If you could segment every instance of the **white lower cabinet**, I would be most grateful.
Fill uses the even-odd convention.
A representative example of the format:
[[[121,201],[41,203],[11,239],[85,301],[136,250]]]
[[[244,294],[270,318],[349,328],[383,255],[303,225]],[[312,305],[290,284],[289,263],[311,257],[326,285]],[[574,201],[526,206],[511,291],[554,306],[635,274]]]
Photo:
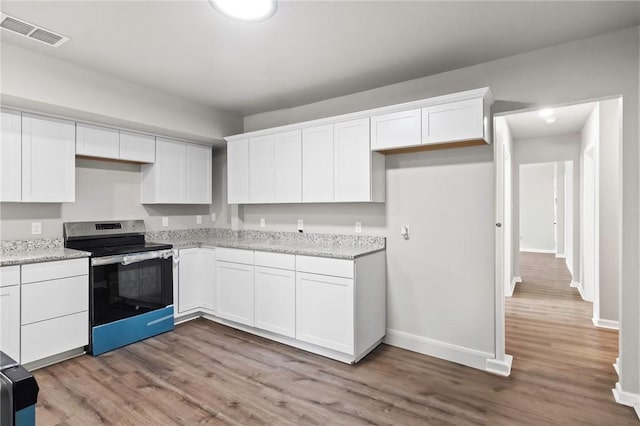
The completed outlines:
[[[296,276],[296,339],[341,352],[352,354],[354,350],[354,326],[353,279],[298,272]]]
[[[217,304],[216,309],[216,315],[222,318],[242,324],[252,326],[254,325],[254,266],[252,265],[228,262],[218,260],[216,263],[216,279],[217,285],[216,300]]]
[[[293,338],[295,337],[296,289],[295,271],[259,266],[255,266],[255,327]]]
[[[0,349],[16,361],[20,361],[20,285],[12,285],[5,287],[0,287]]]
[[[83,258],[23,265],[21,267],[21,279],[20,360],[22,364],[34,363],[69,351],[81,349],[88,344],[89,328],[88,303],[89,297],[88,259]]]
[[[178,281],[173,283],[177,288],[177,301],[174,300],[177,314],[182,314],[203,309],[211,311],[215,310],[214,302],[215,298],[215,253],[214,249],[206,248],[191,248],[179,250],[179,266]]]

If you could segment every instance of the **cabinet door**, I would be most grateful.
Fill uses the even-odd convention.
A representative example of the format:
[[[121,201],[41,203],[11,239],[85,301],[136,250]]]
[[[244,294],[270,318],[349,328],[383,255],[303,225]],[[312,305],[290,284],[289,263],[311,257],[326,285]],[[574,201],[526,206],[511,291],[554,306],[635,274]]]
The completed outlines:
[[[274,202],[283,203],[298,203],[302,201],[302,132],[299,130],[276,134],[274,138]]]
[[[354,202],[371,201],[371,171],[370,128],[368,118],[334,124],[334,189],[336,202]]]
[[[473,99],[433,106],[422,109],[422,138],[424,144],[431,144],[480,139],[484,139],[483,110],[483,98]]]
[[[249,139],[249,201],[252,203],[268,203],[274,201],[274,135],[268,135]]]
[[[186,202],[193,204],[210,204],[212,200],[212,151],[211,147],[194,144],[186,144]]]
[[[354,351],[354,301],[353,280],[351,279],[297,272],[296,277],[296,339],[330,349],[353,355]]]
[[[217,289],[216,300],[216,313],[219,317],[250,326],[254,326],[254,267],[250,265],[216,261],[216,285]]]
[[[419,145],[421,144],[421,113],[420,109],[409,110],[375,116],[371,117],[371,150],[380,150]]]
[[[295,337],[295,271],[255,266],[255,326],[259,328],[293,338]]]
[[[16,361],[20,362],[20,285],[0,288],[0,349]]]
[[[20,112],[8,111],[3,110],[2,113],[0,145],[0,201],[20,201],[22,196],[21,191],[21,118]]]
[[[22,114],[22,200],[29,202],[75,202],[75,122],[28,114]]]
[[[155,203],[183,203],[186,199],[186,143],[158,138],[156,140],[156,162],[152,167],[156,168],[155,173]]]
[[[155,163],[155,137],[141,134],[120,131],[120,159],[144,163]]]
[[[214,249],[206,248],[201,248],[201,258],[200,256],[201,263],[200,274],[202,278],[201,291],[201,300],[202,308],[213,312],[216,310],[215,301],[216,288],[215,273],[216,257]]]
[[[303,148],[302,150],[303,188],[302,202],[332,202],[334,199],[334,180],[333,125],[325,125],[316,127],[303,129],[302,136],[302,140]]]
[[[228,188],[227,201],[230,204],[241,204],[249,202],[249,148],[248,139],[244,139],[227,143],[227,190]]]
[[[119,158],[119,130],[80,123],[76,123],[76,154],[94,157],[117,159]]]
[[[26,325],[21,327],[21,362],[25,364],[58,354],[71,350],[81,348],[88,344],[89,328],[89,320],[88,311],[87,311]]]
[[[199,247],[188,249],[180,250],[179,255],[179,280],[178,289],[177,312],[180,313],[200,308],[202,303],[200,289],[203,285],[202,282],[204,278],[200,272],[201,256]]]

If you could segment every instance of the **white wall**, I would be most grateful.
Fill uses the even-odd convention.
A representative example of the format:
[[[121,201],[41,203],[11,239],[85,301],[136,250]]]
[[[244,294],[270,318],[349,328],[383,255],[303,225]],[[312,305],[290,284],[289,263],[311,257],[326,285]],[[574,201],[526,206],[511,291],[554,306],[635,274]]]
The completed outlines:
[[[582,202],[581,209],[581,251],[582,255],[580,263],[581,277],[578,287],[583,298],[588,301],[594,301],[594,296],[598,283],[598,252],[596,248],[598,240],[598,210],[597,206],[598,192],[598,162],[599,114],[599,105],[597,103],[581,131],[582,172],[581,183],[581,198]]]
[[[3,43],[1,47],[0,86],[2,105],[95,122],[201,142],[218,143],[223,135],[240,132],[242,125],[242,117],[183,100],[172,95],[131,83],[73,64]],[[0,203],[0,236],[3,240],[31,238],[31,221],[42,222],[42,237],[62,237],[62,223],[66,221],[112,219],[144,219],[149,229],[172,229],[212,225],[210,212],[217,212],[216,227],[229,227],[229,219],[224,206],[226,199],[221,186],[225,181],[218,176],[226,175],[226,157],[214,156],[214,206],[175,206],[167,205],[141,206],[140,201],[140,166],[135,164],[88,160],[78,160],[76,170],[76,202],[59,204]],[[169,217],[169,228],[162,228],[161,222],[163,216]],[[196,225],[196,215],[202,215],[202,225]]]
[[[250,227],[254,218],[265,217],[268,229],[274,224],[293,227],[293,219],[304,218],[307,230],[342,232],[353,229],[352,219],[362,218],[364,232],[383,234],[389,238],[388,302],[389,328],[408,332],[417,347],[445,346],[455,341],[460,348],[447,348],[469,352],[486,350],[494,339],[494,298],[476,298],[476,292],[466,293],[460,289],[472,288],[484,294],[493,294],[493,270],[487,266],[493,263],[493,219],[486,212],[493,209],[493,166],[490,161],[470,164],[464,158],[474,153],[486,155],[481,147],[451,150],[445,162],[440,153],[427,153],[387,157],[388,200],[384,206],[373,204],[317,207],[306,205],[272,206],[244,206],[244,216]],[[526,107],[560,104],[620,94],[624,96],[624,146],[623,283],[623,300],[628,327],[622,333],[621,386],[627,392],[639,392],[640,366],[638,349],[640,318],[638,314],[638,224],[638,155],[639,29],[635,27],[589,39],[585,39],[448,72],[294,108],[263,113],[245,117],[245,131],[249,131],[486,86],[490,86],[497,100],[492,112],[512,111]],[[434,220],[441,220],[440,229],[450,229],[452,237],[470,231],[462,241],[446,242],[451,255],[440,264],[416,265],[416,248],[428,248],[430,254],[440,242],[440,238],[432,239]],[[458,176],[464,177],[466,185],[457,192],[438,192],[438,197],[427,201],[422,195],[424,184],[429,193],[434,182],[426,182],[420,178],[436,179],[446,176],[458,183]],[[417,219],[412,230],[413,242],[406,244],[395,240],[399,232],[398,223]],[[430,312],[447,311],[447,321],[427,322],[424,318],[433,319]],[[428,278],[443,275],[443,271],[459,277],[459,281],[442,281]],[[467,215],[454,210],[453,206],[479,211],[478,215]],[[482,260],[465,265],[458,260],[471,255]],[[335,221],[325,219],[318,212],[333,213]],[[451,351],[447,350],[436,355],[450,358]],[[456,300],[443,310],[444,302]],[[473,337],[466,329],[474,330],[477,334]],[[457,219],[469,220],[464,224],[458,223]],[[393,167],[402,164],[403,170]],[[448,181],[439,181],[445,187]]]
[[[549,253],[555,253],[554,228],[554,172],[555,163],[540,163],[520,165],[520,188],[519,192],[520,212],[520,251],[527,251]]]
[[[620,143],[621,115],[621,103],[619,98],[600,102],[599,121],[599,209],[599,239],[599,303],[594,313],[594,319],[607,321],[618,322],[619,318],[619,295],[620,275],[619,271],[620,253],[620,226],[621,212],[619,207],[621,195],[620,191],[621,177],[620,163],[621,159]]]
[[[565,258],[567,267],[572,275],[572,279],[573,281],[574,261],[574,229],[579,218],[575,216],[574,209],[575,202],[574,193],[574,161],[564,161],[564,185],[565,189],[564,208],[565,225],[564,229],[565,233],[564,239],[565,243]]]

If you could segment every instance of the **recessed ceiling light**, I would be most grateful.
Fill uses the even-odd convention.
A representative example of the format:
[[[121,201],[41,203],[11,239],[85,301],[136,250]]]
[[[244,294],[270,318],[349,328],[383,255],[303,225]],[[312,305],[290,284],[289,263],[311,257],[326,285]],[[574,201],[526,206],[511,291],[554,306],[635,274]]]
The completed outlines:
[[[548,124],[552,124],[552,123],[556,122],[557,118],[558,117],[553,116],[549,116],[545,118],[545,122]]]
[[[551,108],[546,108],[545,109],[541,109],[538,113],[540,117],[545,118],[552,116],[554,114],[554,110]]]
[[[277,0],[209,0],[213,7],[221,13],[231,18],[242,21],[251,22],[261,21],[270,18],[276,12],[277,6]]]

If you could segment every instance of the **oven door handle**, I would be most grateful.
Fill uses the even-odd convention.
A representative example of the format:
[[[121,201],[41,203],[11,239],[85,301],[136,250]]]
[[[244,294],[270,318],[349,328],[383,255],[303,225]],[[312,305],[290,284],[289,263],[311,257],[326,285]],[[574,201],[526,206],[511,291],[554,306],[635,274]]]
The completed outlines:
[[[131,264],[154,259],[167,259],[171,258],[173,254],[173,250],[163,250],[159,251],[155,251],[121,255],[93,258],[91,262],[91,266],[100,266],[114,264],[119,264],[126,266]]]

